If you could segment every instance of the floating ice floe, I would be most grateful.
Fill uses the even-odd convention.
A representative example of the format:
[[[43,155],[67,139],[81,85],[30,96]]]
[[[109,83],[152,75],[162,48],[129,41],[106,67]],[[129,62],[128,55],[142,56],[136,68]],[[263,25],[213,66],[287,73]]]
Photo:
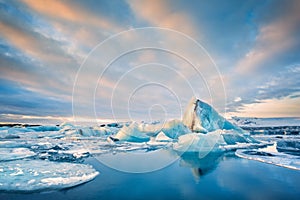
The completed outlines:
[[[273,146],[269,146],[265,148],[257,149],[251,149],[243,150],[241,149],[236,151],[235,154],[239,157],[251,160],[259,161],[261,162],[275,165],[292,169],[300,170],[300,156],[292,155],[284,153],[278,152],[277,149],[276,144],[275,142]]]
[[[91,127],[75,126],[69,123],[64,123],[60,125],[61,130],[60,128],[59,132],[64,134],[65,136],[70,137],[80,138],[81,137],[98,137],[105,136],[117,133],[119,130],[119,128],[112,126],[105,126],[101,127],[95,126],[97,127]]]
[[[292,140],[283,140],[277,141],[277,145],[276,147],[279,152],[282,152],[294,155],[299,155],[300,157],[300,140],[295,140],[296,139]]]
[[[36,155],[35,153],[26,148],[0,148],[0,161],[4,161],[15,160],[25,158],[31,157]]]
[[[61,163],[47,161],[35,160],[16,160],[18,161],[0,162],[0,170],[1,174],[0,179],[0,190],[11,191],[36,191],[54,189],[61,189],[75,186],[89,181],[95,178],[99,173],[92,166],[84,164],[65,163],[61,162]]]

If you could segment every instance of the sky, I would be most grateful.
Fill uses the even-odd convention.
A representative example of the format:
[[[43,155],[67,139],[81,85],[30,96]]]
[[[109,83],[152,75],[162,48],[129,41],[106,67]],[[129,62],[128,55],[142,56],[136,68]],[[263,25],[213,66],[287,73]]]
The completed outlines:
[[[66,1],[48,0],[44,1],[26,0],[8,1],[0,0],[0,121],[40,121],[55,120],[64,121],[97,119],[98,120],[153,120],[169,118],[180,118],[189,99],[194,96],[213,105],[218,111],[227,117],[235,116],[248,117],[300,117],[300,0],[231,0],[223,1],[215,0],[191,1],[177,0],[108,0]]]

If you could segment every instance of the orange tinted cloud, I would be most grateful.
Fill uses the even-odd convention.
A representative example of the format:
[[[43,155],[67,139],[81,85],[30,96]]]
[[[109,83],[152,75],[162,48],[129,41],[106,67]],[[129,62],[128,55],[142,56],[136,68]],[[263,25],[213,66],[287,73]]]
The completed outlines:
[[[134,1],[135,0],[131,1],[128,1],[129,4],[131,8],[138,17],[142,17],[142,18],[156,26],[164,28],[168,28],[183,32],[189,35],[194,36],[196,35],[196,32],[194,28],[195,27],[192,22],[192,19],[185,13],[181,11],[177,10],[172,10],[172,5],[169,5],[166,1],[156,0],[150,0],[138,1],[140,0]]]
[[[78,23],[83,24],[89,24],[89,25],[110,30],[119,31],[121,30],[119,26],[111,21],[108,20],[103,18],[97,17],[88,11],[78,6],[70,0],[69,2],[56,0],[37,1],[35,0],[23,0],[24,3],[29,7],[35,11],[43,15],[50,17],[54,19],[64,20],[70,22]]]
[[[299,10],[300,8],[300,1],[294,1],[289,7],[289,11],[283,16],[271,23],[260,27],[259,33],[256,39],[256,43],[253,49],[252,49],[238,62],[236,71],[239,73],[246,74],[255,71],[259,67],[266,61],[276,58],[276,56],[281,54],[292,47],[296,42],[297,38],[292,36],[299,24],[300,20]]]
[[[37,39],[37,35],[35,34],[31,34],[18,27],[0,21],[0,28],[1,32],[0,34],[5,38],[13,45],[17,48],[24,52],[28,55],[30,55],[36,58],[48,61],[52,61],[57,62],[66,61],[66,58],[62,57],[57,54],[53,54],[52,52],[49,52],[47,45],[47,41],[42,41]]]

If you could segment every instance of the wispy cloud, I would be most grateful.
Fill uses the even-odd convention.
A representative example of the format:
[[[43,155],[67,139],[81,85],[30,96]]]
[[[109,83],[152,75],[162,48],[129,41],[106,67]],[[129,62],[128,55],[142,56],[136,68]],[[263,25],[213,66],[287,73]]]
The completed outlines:
[[[184,12],[171,1],[150,0],[140,1],[136,0],[130,1],[130,0],[126,2],[128,2],[131,8],[137,17],[143,19],[150,23],[150,26],[156,26],[160,27],[173,29],[187,34],[191,36],[196,36],[197,34],[196,27],[193,23],[193,19],[186,13]]]
[[[236,67],[237,72],[240,73],[245,74],[257,71],[260,68],[267,68],[269,69],[274,67],[270,61],[277,60],[278,57],[282,57],[287,51],[300,44],[296,34],[300,32],[298,27],[300,19],[300,15],[298,13],[300,6],[299,1],[291,1],[286,8],[283,8],[282,13],[279,17],[275,17],[275,20],[265,24],[262,24],[258,32],[254,46],[246,54],[238,63]]]

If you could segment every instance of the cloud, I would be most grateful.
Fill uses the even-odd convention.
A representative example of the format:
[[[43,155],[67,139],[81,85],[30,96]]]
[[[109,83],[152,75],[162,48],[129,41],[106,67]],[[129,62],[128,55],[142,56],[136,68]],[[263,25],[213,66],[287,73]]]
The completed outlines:
[[[279,60],[278,57],[284,57],[285,53],[296,45],[300,45],[297,35],[300,33],[298,26],[300,19],[299,11],[300,7],[299,1],[290,1],[287,7],[283,7],[281,16],[277,18],[275,16],[275,20],[266,24],[262,24],[259,29],[258,34],[256,38],[255,44],[251,50],[237,63],[236,68],[236,72],[240,74],[245,74],[254,72],[262,68],[274,68],[274,62],[271,62]],[[281,6],[277,6],[277,8]]]
[[[184,12],[171,1],[152,0],[148,0],[142,1],[136,0],[130,1],[130,0],[126,2],[128,2],[131,8],[138,18],[140,17],[148,22],[153,26],[157,26],[160,27],[173,29],[187,34],[191,36],[196,36],[197,34],[193,20],[189,15]]]
[[[246,104],[243,106],[239,108],[239,116],[250,117],[255,117],[259,116],[268,117],[299,117],[300,107],[300,98],[294,98],[284,97],[280,99],[269,99],[263,100],[258,103],[252,103]]]
[[[254,88],[246,88],[243,94],[243,99],[237,97],[227,105],[229,112],[236,111],[241,115],[245,116],[244,112],[254,117],[256,111],[257,116],[261,115],[265,116],[266,113],[269,116],[274,115],[278,116],[289,115],[283,113],[289,113],[294,115],[292,116],[296,116],[294,111],[291,108],[296,105],[296,101],[299,101],[300,85],[299,73],[300,71],[300,64],[295,64],[293,65],[283,67],[283,70],[273,75],[269,75],[263,84],[258,85]],[[290,107],[282,105],[286,103],[287,104],[294,103]],[[274,107],[277,111],[271,109],[271,105],[277,105]],[[256,110],[251,110],[254,106]],[[260,108],[262,112],[258,112]],[[280,107],[275,107],[277,106],[282,106]]]
[[[78,5],[74,2],[70,3],[70,2],[55,0],[39,1],[31,0],[22,0],[28,7],[37,12],[43,15],[51,18],[55,20],[62,20],[79,24],[88,24],[92,26],[108,30],[115,31],[121,31],[120,26],[104,18],[100,17],[95,17],[95,13],[91,13],[82,6]]]
[[[94,58],[91,69],[80,72],[80,84],[77,95],[79,108],[84,118],[92,114],[86,111],[93,103],[95,85],[100,84],[101,88],[96,92],[97,112],[101,117],[110,112],[110,97],[113,88],[122,75],[138,65],[148,63],[158,63],[166,65],[177,71],[168,70],[161,66],[156,69],[153,65],[140,71],[133,72],[119,84],[116,107],[122,116],[126,115],[127,98],[138,84],[159,80],[178,94],[184,104],[193,93],[182,76],[186,78],[195,90],[196,96],[222,108],[224,103],[222,79],[226,85],[228,102],[227,111],[234,111],[238,114],[247,114],[250,110],[246,109],[248,105],[281,102],[275,105],[281,105],[299,99],[299,69],[300,29],[298,25],[300,20],[298,12],[300,5],[299,1],[289,1],[289,3],[278,1],[263,1],[259,2],[231,0],[225,3],[217,1],[182,1],[178,0],[128,1],[43,1],[23,0],[19,1],[0,2],[0,78],[3,82],[1,101],[3,115],[9,116],[9,114],[34,116],[39,114],[44,116],[57,115],[67,116],[70,112],[73,84],[77,70],[84,59],[97,44],[115,33],[135,27],[154,26],[173,29],[188,34],[203,44],[219,66],[220,74],[214,69],[211,62],[205,54],[181,38],[167,34],[156,34],[146,31],[141,36],[134,33],[108,44],[101,53]],[[141,119],[150,103],[161,103],[169,108],[178,106],[171,99],[169,93],[162,88],[146,87],[138,92],[135,101],[136,107],[131,107]],[[156,42],[166,48],[184,56],[198,66],[202,76],[185,60],[168,52],[156,50],[143,50],[130,53],[116,60],[101,81],[96,82],[106,57],[118,57],[120,52],[139,46],[152,46]],[[287,109],[286,113],[293,113],[291,109]],[[283,115],[284,110],[280,108]]]
[[[16,82],[22,85],[28,89],[49,96],[65,99],[70,99],[71,88],[72,84],[72,80],[70,75],[64,75],[60,73],[52,68],[43,66],[39,63],[33,62],[21,53],[15,53],[19,51],[15,49],[13,54],[9,53],[5,54],[5,48],[2,52],[0,49],[1,54],[0,57],[1,63],[0,68],[1,72],[0,74],[0,78]]]
[[[9,81],[4,79],[0,79],[0,103],[1,101],[0,110],[1,110],[0,114],[23,114],[41,116],[47,115],[58,116],[71,116],[71,109],[70,102],[62,99],[57,99],[35,92],[33,92],[12,81]]]

